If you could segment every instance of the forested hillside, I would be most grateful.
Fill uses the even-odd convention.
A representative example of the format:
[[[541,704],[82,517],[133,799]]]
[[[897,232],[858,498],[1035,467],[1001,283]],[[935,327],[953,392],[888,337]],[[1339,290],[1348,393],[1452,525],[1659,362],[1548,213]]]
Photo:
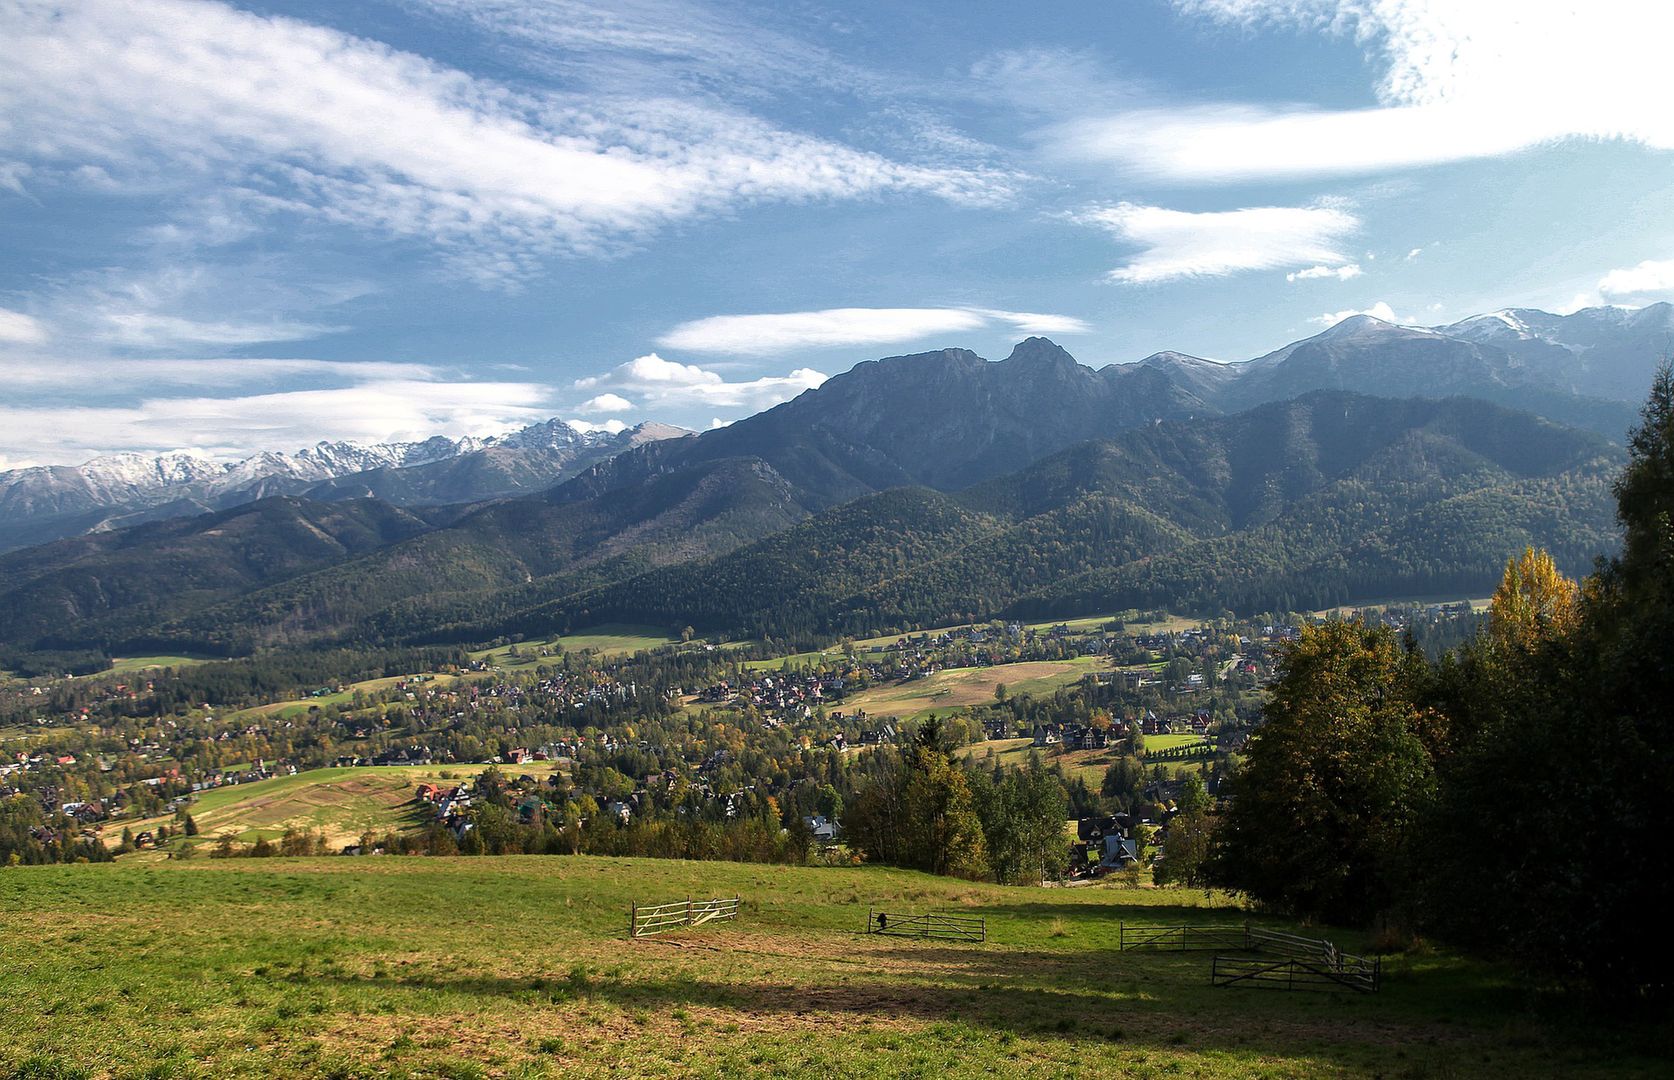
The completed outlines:
[[[1614,547],[1605,480],[1621,452],[1601,437],[1471,398],[1384,400],[1325,390],[1229,416],[1191,416],[1192,396],[1167,390],[1160,372],[1129,374],[1126,385],[1159,391],[1116,408],[1106,379],[1037,338],[997,365],[957,352],[882,362],[723,431],[636,447],[545,493],[465,507],[401,510],[373,500],[328,504],[280,498],[209,516],[73,540],[0,557],[0,643],[17,650],[178,648],[220,654],[339,644],[470,641],[628,621],[728,635],[810,639],[1010,614],[1049,617],[1137,606],[1213,612],[1322,606],[1358,599],[1472,590],[1490,584],[1506,552],[1536,542],[1577,572]],[[939,418],[914,425],[909,414],[933,409]],[[1142,407],[1176,417],[1139,422]],[[1058,445],[1089,429],[1101,437]]]
[[[665,568],[521,613],[496,628],[556,629],[593,619],[692,624],[704,630],[786,638],[877,631],[1001,615],[1051,616],[1160,605],[1200,611],[1290,609],[1376,596],[1415,595],[1492,586],[1507,551],[1533,541],[1548,546],[1573,568],[1614,547],[1608,484],[1621,452],[1596,437],[1472,400],[1394,402],[1338,393],[1319,393],[1231,418],[1162,424],[1063,452],[1022,471],[949,496],[921,490],[892,492],[821,514],[783,534],[717,558]]]

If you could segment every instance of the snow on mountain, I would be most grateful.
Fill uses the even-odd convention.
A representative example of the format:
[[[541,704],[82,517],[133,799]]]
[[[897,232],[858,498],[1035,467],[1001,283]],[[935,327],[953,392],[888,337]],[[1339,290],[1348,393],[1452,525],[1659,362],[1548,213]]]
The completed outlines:
[[[582,430],[566,421],[555,419],[513,431],[481,438],[435,436],[421,441],[374,444],[324,441],[291,453],[262,451],[228,463],[191,450],[154,454],[131,452],[103,455],[78,466],[35,466],[0,472],[0,513],[7,528],[0,528],[0,550],[131,521],[134,513],[183,513],[231,505],[275,494],[302,494],[322,484],[373,472],[434,467],[487,450],[531,461],[518,482],[536,483],[575,462],[584,463],[648,441],[685,434],[682,430],[650,423],[622,431]],[[464,500],[474,497],[466,485],[457,492]]]

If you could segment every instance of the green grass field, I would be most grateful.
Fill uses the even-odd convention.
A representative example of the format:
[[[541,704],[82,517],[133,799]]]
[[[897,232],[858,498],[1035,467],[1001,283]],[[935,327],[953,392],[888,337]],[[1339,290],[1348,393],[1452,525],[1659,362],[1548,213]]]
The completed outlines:
[[[1117,952],[1119,924],[1238,921],[1245,915],[1204,894],[1157,890],[1000,888],[883,869],[823,869],[595,858],[394,859],[193,860],[146,865],[32,867],[0,871],[0,931],[6,944],[0,991],[14,1004],[0,1016],[0,1077],[68,1077],[76,1066],[107,1077],[941,1076],[1326,1077],[1617,1077],[1664,1074],[1668,1062],[1643,1056],[1651,1036],[1588,1024],[1562,1003],[1540,1004],[1489,968],[1441,954],[1385,957],[1384,991],[1374,996],[1210,988],[1207,955]],[[735,894],[744,900],[740,921],[625,941],[629,903]],[[954,910],[987,918],[987,945],[938,943],[861,935],[869,906],[896,911]],[[1344,947],[1364,948],[1356,934],[1334,934]]]
[[[175,655],[153,655],[121,658],[113,658],[111,667],[106,671],[98,674],[126,673],[163,668],[175,668],[186,667],[208,662],[211,658],[203,656]]]
[[[277,838],[289,827],[321,831],[332,845],[348,845],[369,829],[380,836],[389,831],[403,831],[421,826],[424,820],[412,802],[416,785],[426,781],[445,783],[444,773],[457,778],[483,771],[487,765],[440,765],[318,769],[257,782],[221,787],[201,793],[188,809],[199,829],[198,846],[211,845],[222,833],[231,833],[242,842]],[[500,766],[508,775],[549,775],[555,766],[545,762]],[[136,831],[172,822],[172,815],[131,823]]]
[[[975,743],[961,750],[962,757],[977,761],[987,767],[989,749],[994,750],[994,763],[1009,768],[1019,768],[1025,765],[1032,753],[1038,753],[1044,766],[1060,768],[1066,778],[1080,777],[1095,791],[1099,789],[1105,772],[1120,754],[1115,749],[1066,751],[1060,745],[1036,749],[1029,737],[1000,740],[989,740]]]
[[[357,693],[370,694],[390,689],[403,681],[421,677],[417,675],[405,675],[366,680],[348,685],[344,690],[288,701],[274,702],[227,714],[224,719],[266,717],[289,719],[308,714],[311,709],[352,703]],[[419,687],[444,687],[460,680],[461,676],[443,673],[422,675],[424,681]]]
[[[1005,684],[1010,695],[1016,696],[1049,694],[1060,687],[1073,684],[1088,674],[1109,668],[1099,657],[1082,657],[1067,661],[1037,661],[997,665],[989,667],[944,669],[922,679],[868,689],[845,699],[843,709],[864,709],[868,714],[904,718],[916,716],[931,711],[995,702],[997,685]]]
[[[1152,752],[1175,748],[1180,746],[1193,745],[1206,741],[1202,735],[1188,734],[1168,734],[1143,736],[1144,749],[1148,752]]]
[[[469,654],[473,659],[485,659],[498,666],[509,669],[532,668],[552,662],[552,658],[538,656],[539,649],[557,644],[565,651],[595,650],[602,656],[621,656],[679,642],[660,628],[626,624],[602,624],[582,633],[476,651]],[[520,655],[511,655],[514,646]]]

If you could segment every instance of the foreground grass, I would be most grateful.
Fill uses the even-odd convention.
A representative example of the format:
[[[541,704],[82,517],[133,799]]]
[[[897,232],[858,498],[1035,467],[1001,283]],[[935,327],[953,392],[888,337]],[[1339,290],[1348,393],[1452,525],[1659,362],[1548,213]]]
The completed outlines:
[[[801,869],[641,860],[530,857],[501,859],[203,860],[146,865],[24,868],[0,871],[1,992],[12,1005],[0,1017],[0,1078],[46,1063],[113,1077],[221,1076],[448,1077],[575,1075],[1120,1075],[1180,1077],[1649,1076],[1668,1064],[1636,1053],[1635,1038],[1541,1015],[1495,971],[1444,956],[1389,959],[1386,990],[1375,996],[1238,991],[1207,986],[1207,955],[1117,952],[1119,923],[1241,919],[1201,895],[1154,890],[998,888],[881,869]],[[955,909],[987,916],[990,942],[979,947],[862,936],[869,905],[899,910]],[[745,898],[739,923],[624,941],[628,903],[735,893]]]

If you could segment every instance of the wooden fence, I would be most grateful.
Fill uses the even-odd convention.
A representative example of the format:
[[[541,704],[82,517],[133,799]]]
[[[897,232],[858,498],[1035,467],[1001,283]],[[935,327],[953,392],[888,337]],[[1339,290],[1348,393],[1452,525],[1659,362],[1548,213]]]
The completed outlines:
[[[929,913],[916,915],[877,911],[869,908],[867,933],[896,936],[980,942],[986,942],[985,919],[981,916]]]
[[[1119,927],[1119,946],[1122,951],[1146,950],[1157,951],[1203,951],[1219,949],[1249,949],[1248,925],[1140,925],[1129,928],[1124,921]]]
[[[740,898],[736,897],[694,901],[690,899],[657,905],[641,906],[635,903],[630,910],[630,937],[636,938],[656,935],[681,927],[697,926],[712,921],[736,919],[739,909]]]
[[[1355,965],[1332,966],[1321,961],[1288,956],[1279,958],[1215,956],[1212,960],[1211,983],[1216,986],[1262,987],[1289,990],[1325,990],[1351,989],[1363,992],[1375,992],[1379,988],[1380,962],[1376,960]]]
[[[1124,921],[1119,928],[1119,945],[1122,951],[1231,951],[1267,954],[1259,957],[1216,955],[1211,962],[1211,983],[1218,986],[1246,985],[1298,989],[1353,989],[1368,992],[1378,991],[1381,981],[1381,961],[1345,953],[1330,941],[1252,926],[1214,925],[1138,925],[1129,928]]]

